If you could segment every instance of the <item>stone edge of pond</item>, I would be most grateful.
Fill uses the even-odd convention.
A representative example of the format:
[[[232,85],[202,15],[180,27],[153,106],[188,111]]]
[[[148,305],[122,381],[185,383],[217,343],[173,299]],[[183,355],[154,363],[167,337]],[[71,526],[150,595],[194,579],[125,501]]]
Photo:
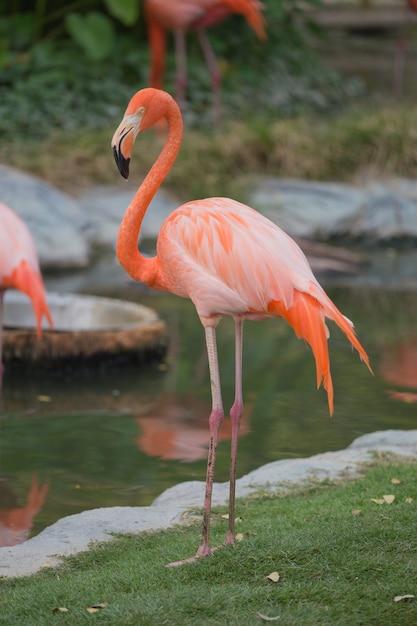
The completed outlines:
[[[63,557],[87,550],[93,542],[112,541],[114,532],[128,534],[151,530],[165,529],[181,522],[186,511],[193,507],[202,507],[205,482],[193,481],[179,484],[168,489],[155,499],[151,506],[143,507],[111,507],[95,509],[62,518],[36,536],[20,545],[0,548],[0,577],[12,578],[33,574],[44,568],[58,566]],[[262,490],[275,491],[303,481],[335,479],[358,474],[361,464],[371,461],[376,452],[411,458],[417,458],[417,430],[388,430],[371,433],[357,438],[344,450],[322,453],[306,458],[282,460],[268,463],[237,480],[237,497],[245,497],[256,491]],[[215,484],[213,492],[213,505],[226,504],[228,497],[228,482]]]

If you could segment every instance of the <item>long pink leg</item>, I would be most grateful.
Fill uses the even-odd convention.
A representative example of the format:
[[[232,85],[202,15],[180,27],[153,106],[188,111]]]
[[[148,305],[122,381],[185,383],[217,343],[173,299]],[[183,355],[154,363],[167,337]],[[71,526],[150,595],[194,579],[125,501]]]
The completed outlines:
[[[235,318],[235,400],[230,412],[232,428],[231,453],[230,476],[229,513],[229,528],[226,537],[226,544],[234,543],[235,538],[235,503],[236,481],[236,469],[239,431],[240,423],[243,411],[242,380],[242,352],[243,330],[243,319]]]
[[[210,549],[210,522],[213,484],[216,456],[216,452],[219,436],[220,428],[224,418],[224,414],[222,402],[220,376],[218,362],[216,339],[216,332],[214,326],[205,326],[206,342],[209,366],[212,397],[212,410],[209,419],[210,440],[208,454],[205,495],[204,502],[202,533],[199,547],[195,556],[184,560],[168,564],[168,567],[178,566],[188,562],[194,562],[197,558],[208,556],[214,549]]]
[[[214,122],[217,129],[220,127],[222,115],[221,92],[221,74],[219,66],[205,30],[202,29],[198,31],[198,35],[203,55],[209,70],[211,81],[213,97],[213,104]]]
[[[185,31],[175,31],[174,35],[175,41],[176,65],[176,100],[182,111],[184,110],[185,102],[185,91],[187,79],[186,43],[185,38]]]

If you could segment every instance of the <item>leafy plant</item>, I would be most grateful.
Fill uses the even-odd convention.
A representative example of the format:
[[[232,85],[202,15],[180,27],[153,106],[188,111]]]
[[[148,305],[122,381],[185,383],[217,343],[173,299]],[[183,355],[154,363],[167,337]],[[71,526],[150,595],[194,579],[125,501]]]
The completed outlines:
[[[84,15],[73,13],[69,14],[66,19],[66,26],[68,31],[76,43],[78,43],[92,61],[99,61],[108,57],[113,49],[114,45],[114,32],[111,22],[106,16],[99,12],[94,11]]]
[[[2,9],[0,24],[0,136],[4,139],[45,136],[53,129],[71,130],[88,126],[96,128],[114,119],[115,105],[118,113],[134,90],[146,85],[149,60],[146,31],[139,0],[63,0],[59,5],[51,0],[17,0]],[[241,16],[233,16],[210,31],[210,37],[222,67],[225,114],[244,116],[254,108],[278,115],[292,115],[304,110],[324,110],[356,93],[350,83],[342,82],[334,73],[324,72],[318,59],[312,55],[308,45],[308,37],[312,27],[309,9],[320,4],[320,0],[308,0],[301,6],[294,0],[264,0],[268,38],[266,42],[259,41]],[[202,70],[201,52],[191,32],[188,39],[190,58],[187,121],[189,125],[211,125],[211,102],[210,83],[207,73]],[[172,91],[174,72],[173,51],[170,46],[166,87]]]

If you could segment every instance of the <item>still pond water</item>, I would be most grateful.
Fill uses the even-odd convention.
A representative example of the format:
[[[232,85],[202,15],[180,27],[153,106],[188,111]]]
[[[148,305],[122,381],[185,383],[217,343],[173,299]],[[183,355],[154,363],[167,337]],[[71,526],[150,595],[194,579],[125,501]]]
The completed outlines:
[[[29,532],[34,535],[63,516],[102,506],[150,504],[159,493],[177,482],[204,478],[208,437],[207,419],[210,409],[210,393],[203,332],[191,303],[167,295],[143,295],[136,286],[110,292],[98,289],[86,292],[129,299],[154,307],[168,324],[169,350],[165,362],[142,369],[125,369],[114,372],[79,376],[6,375],[2,410],[0,410],[0,543],[21,541]],[[390,285],[390,291],[370,288],[329,290],[337,305],[354,321],[358,335],[370,356],[375,375],[374,379],[337,330],[331,327],[330,349],[335,390],[335,415],[330,420],[324,390],[315,390],[315,370],[312,355],[282,321],[247,322],[244,346],[244,396],[246,407],[242,426],[238,464],[239,476],[273,460],[298,457],[346,447],[357,436],[383,428],[417,429],[417,295],[395,291],[399,274],[407,283],[410,267],[415,280],[415,251],[404,267],[388,273],[384,285]],[[367,86],[391,93],[395,38],[389,41],[382,56],[380,38],[366,39],[366,55],[363,37],[356,48],[349,39],[349,56],[337,36],[334,49],[327,57],[330,64],[348,75],[360,73]],[[225,407],[233,402],[233,327],[230,320],[223,320],[218,330],[219,348]],[[226,419],[222,432],[216,477],[219,482],[228,479],[230,425]],[[409,43],[403,95],[415,97],[415,41]],[[82,291],[76,277],[62,285],[62,277],[47,286],[52,290]],[[381,284],[380,276],[367,275],[366,284]],[[5,533],[4,525],[13,521],[17,533]],[[99,278],[109,281],[109,266]]]
[[[143,294],[137,286],[128,286],[111,295],[141,302],[156,309],[167,323],[169,340],[168,354],[164,362],[140,369],[132,368],[110,372],[48,376],[44,374],[6,375],[0,424],[0,527],[13,517],[19,537],[6,537],[3,541],[20,541],[32,525],[31,536],[66,515],[101,506],[147,505],[166,488],[180,481],[204,480],[210,406],[210,392],[203,331],[192,305],[187,301],[172,296]],[[375,374],[373,378],[337,329],[331,326],[330,350],[335,390],[335,415],[329,418],[325,391],[315,389],[315,369],[312,354],[283,321],[246,322],[244,347],[244,411],[237,472],[240,476],[270,461],[305,456],[346,447],[357,436],[380,429],[417,429],[417,296],[413,294],[364,288],[327,289],[328,293],[344,313],[354,320],[357,333],[368,352]],[[225,407],[233,402],[234,357],[232,321],[224,318],[218,328],[219,350]],[[228,480],[230,423],[226,420],[222,430],[216,476],[217,481]]]

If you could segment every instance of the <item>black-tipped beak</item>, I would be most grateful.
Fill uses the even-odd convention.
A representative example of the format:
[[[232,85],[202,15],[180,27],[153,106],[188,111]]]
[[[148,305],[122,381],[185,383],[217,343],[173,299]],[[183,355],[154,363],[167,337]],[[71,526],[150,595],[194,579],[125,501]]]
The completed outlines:
[[[121,175],[127,180],[129,175],[129,170],[130,158],[125,158],[121,152],[117,150],[116,146],[113,146],[113,153],[115,160],[116,164]]]

